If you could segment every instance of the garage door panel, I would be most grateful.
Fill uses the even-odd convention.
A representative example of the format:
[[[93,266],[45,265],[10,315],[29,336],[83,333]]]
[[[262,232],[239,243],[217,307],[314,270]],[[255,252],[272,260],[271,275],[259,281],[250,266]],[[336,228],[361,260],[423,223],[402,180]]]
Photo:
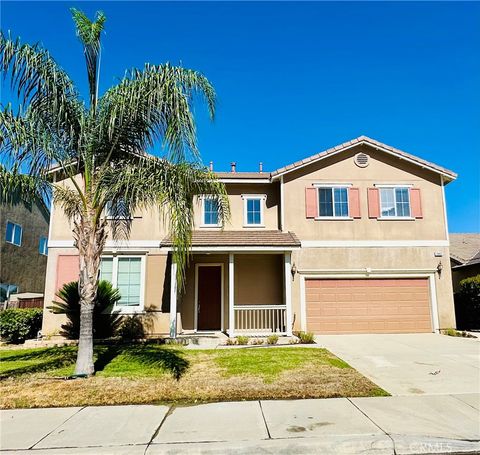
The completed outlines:
[[[316,333],[387,333],[432,332],[428,279],[398,279],[353,279],[349,280],[333,279],[309,279],[305,282],[307,314],[307,329]]]

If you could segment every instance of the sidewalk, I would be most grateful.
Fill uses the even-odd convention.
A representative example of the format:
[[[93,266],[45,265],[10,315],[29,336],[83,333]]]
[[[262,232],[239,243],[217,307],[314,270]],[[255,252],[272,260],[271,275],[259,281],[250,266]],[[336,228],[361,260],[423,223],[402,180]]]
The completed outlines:
[[[325,453],[353,454],[358,453],[385,454],[458,453],[478,453],[480,449],[480,394],[432,395],[367,398],[277,401],[230,402],[183,407],[172,407],[160,405],[10,410],[1,411],[0,446],[3,453],[39,455],[44,454],[150,454],[292,454]]]

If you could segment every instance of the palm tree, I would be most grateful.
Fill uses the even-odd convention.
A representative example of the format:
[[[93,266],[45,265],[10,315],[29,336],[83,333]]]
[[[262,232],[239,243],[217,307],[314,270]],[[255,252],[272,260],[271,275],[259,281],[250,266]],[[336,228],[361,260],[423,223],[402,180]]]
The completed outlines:
[[[173,259],[178,265],[178,278],[181,283],[188,258],[193,220],[194,195],[210,194],[218,201],[221,220],[229,218],[229,208],[224,186],[201,163],[197,146],[195,122],[191,106],[198,95],[205,100],[212,120],[215,107],[215,92],[210,82],[200,72],[166,64],[156,65],[146,64],[143,69],[130,69],[119,83],[98,96],[99,82],[100,40],[106,18],[100,11],[91,22],[83,12],[72,9],[72,15],[85,56],[89,91],[88,101],[83,101],[73,82],[42,46],[25,44],[2,33],[0,37],[0,69],[19,98],[18,112],[10,104],[0,109],[0,149],[3,165],[0,169],[0,196],[13,192],[26,197],[33,194],[39,196],[51,192],[54,204],[60,207],[71,222],[73,235],[79,256],[80,333],[75,375],[90,375],[94,373],[92,323],[94,304],[97,292],[100,261],[108,234],[113,238],[128,237],[131,223],[128,213],[154,206],[160,207],[173,241]],[[164,156],[160,158],[144,153],[158,142],[162,144]],[[113,220],[107,222],[104,212],[108,203]],[[51,180],[53,169],[59,183]]]

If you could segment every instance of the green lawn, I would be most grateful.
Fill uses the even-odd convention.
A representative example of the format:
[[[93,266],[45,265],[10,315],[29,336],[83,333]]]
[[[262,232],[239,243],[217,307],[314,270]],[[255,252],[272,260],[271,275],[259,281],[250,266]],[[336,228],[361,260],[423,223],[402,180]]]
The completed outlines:
[[[4,408],[22,407],[141,403],[173,401],[189,403],[201,401],[240,400],[246,399],[357,396],[386,395],[384,391],[325,349],[295,347],[201,350],[190,350],[176,346],[147,344],[143,345],[100,345],[95,348],[96,376],[87,379],[67,380],[73,371],[77,347],[65,347],[26,349],[0,349],[0,406]]]

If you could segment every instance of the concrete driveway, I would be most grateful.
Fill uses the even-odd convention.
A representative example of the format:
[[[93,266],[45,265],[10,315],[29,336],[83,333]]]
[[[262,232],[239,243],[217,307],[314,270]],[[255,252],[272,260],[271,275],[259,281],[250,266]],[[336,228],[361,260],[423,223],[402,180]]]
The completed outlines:
[[[317,343],[331,351],[392,395],[440,394],[480,393],[480,338],[472,339],[451,337],[437,334],[378,334],[362,335],[321,335],[316,337]]]

